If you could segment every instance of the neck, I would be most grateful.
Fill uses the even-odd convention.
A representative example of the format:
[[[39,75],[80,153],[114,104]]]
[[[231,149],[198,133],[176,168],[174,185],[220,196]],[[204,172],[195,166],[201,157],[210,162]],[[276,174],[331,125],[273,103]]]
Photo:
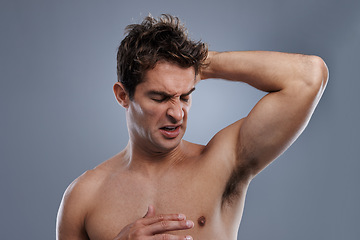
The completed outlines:
[[[174,166],[180,163],[187,158],[184,150],[184,146],[185,142],[182,140],[179,145],[175,148],[167,151],[150,151],[150,150],[137,147],[139,145],[132,143],[130,140],[125,150],[125,154],[128,164],[128,169],[133,171],[142,172],[143,174],[152,176],[153,174],[159,175],[159,172],[165,172]]]

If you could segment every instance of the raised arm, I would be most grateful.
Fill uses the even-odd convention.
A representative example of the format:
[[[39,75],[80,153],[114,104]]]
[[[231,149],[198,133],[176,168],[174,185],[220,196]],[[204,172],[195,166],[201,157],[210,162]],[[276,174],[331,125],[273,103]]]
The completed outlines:
[[[210,52],[207,60],[208,66],[203,69],[200,75],[201,79],[216,78],[244,82],[258,89],[269,93],[259,101],[246,118],[230,126],[221,133],[226,138],[234,142],[235,157],[237,162],[248,168],[249,177],[253,177],[290,146],[302,132],[306,126],[325,88],[328,77],[327,67],[320,57],[274,52],[249,51],[247,52]]]

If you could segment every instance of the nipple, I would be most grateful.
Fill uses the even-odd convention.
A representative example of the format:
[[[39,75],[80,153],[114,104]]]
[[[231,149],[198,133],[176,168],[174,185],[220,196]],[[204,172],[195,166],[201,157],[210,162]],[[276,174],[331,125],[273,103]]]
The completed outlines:
[[[203,216],[202,216],[198,218],[198,223],[202,228],[204,226],[206,222],[206,218]]]

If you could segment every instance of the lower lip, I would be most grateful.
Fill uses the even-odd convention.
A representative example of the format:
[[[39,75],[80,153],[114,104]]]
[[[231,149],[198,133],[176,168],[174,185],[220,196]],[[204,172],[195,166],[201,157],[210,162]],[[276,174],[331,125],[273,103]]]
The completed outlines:
[[[175,130],[171,131],[166,130],[164,129],[160,129],[160,131],[163,135],[164,136],[167,138],[172,139],[177,137],[180,133],[180,126],[178,126]]]

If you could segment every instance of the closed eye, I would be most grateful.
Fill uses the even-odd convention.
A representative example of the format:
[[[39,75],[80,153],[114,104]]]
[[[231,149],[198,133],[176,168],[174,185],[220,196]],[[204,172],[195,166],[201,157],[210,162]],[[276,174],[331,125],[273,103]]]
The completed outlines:
[[[193,87],[190,91],[185,94],[181,95],[180,98],[181,100],[185,102],[189,102],[191,93],[196,89],[194,88]]]
[[[165,101],[167,98],[165,97],[163,98],[152,98],[153,101],[158,102],[160,103]]]
[[[149,91],[147,94],[151,100],[155,101],[156,102],[161,103],[168,100],[172,98],[173,96],[161,91]],[[190,91],[180,96],[180,100],[184,102],[189,102],[190,98],[190,94],[196,89],[194,88],[193,87]]]
[[[184,96],[181,96],[180,99],[185,102],[188,102],[190,100],[190,96],[188,95]]]
[[[153,101],[160,103],[168,100],[172,97],[171,96],[161,93],[152,93],[151,92],[150,97]]]

